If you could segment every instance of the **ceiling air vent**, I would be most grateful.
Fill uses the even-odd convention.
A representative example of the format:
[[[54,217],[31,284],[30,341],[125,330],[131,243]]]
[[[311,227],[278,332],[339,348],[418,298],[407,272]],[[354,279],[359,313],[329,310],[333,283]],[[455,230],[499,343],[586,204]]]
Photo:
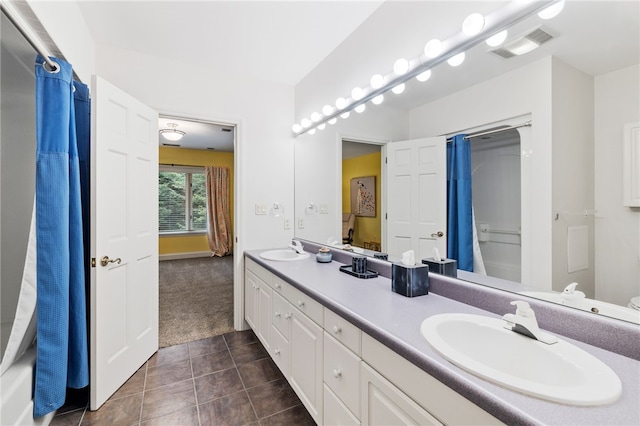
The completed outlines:
[[[525,54],[537,48],[541,45],[556,37],[558,37],[545,28],[539,27],[506,43],[502,46],[489,52],[506,59]]]
[[[163,142],[162,145],[164,146],[175,147],[179,147],[182,145],[178,144],[166,143]]]
[[[220,129],[220,131],[225,132],[232,132],[233,130],[233,128],[224,127]]]

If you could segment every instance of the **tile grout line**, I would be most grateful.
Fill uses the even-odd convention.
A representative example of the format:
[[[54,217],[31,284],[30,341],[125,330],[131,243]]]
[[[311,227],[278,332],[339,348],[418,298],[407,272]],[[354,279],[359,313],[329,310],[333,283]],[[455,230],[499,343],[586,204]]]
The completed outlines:
[[[191,348],[189,344],[187,342],[187,347],[189,355],[189,362],[191,371],[192,381],[195,399],[196,407],[196,412],[198,423],[199,426],[201,426],[202,425],[200,417],[200,413],[198,395],[195,383],[195,378],[193,370],[193,366],[191,352]]]
[[[243,387],[243,389],[250,404],[254,413],[254,415],[259,424],[261,423],[254,405],[247,391],[247,388],[243,379],[239,371],[238,366],[235,359],[232,354],[228,343],[226,337],[223,336],[224,340],[235,368]]]
[[[141,425],[143,412],[145,396],[146,389],[147,379],[149,361],[148,359],[145,363],[145,368],[143,385],[142,394],[142,399],[140,408],[138,424]]]

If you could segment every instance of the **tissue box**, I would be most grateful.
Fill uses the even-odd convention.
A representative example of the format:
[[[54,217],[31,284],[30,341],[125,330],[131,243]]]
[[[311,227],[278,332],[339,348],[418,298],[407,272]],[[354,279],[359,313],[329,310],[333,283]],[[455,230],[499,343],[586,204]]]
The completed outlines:
[[[429,284],[429,267],[426,265],[418,265],[410,266],[393,263],[392,266],[392,276],[391,274],[392,291],[403,295],[407,297],[414,297],[428,294]]]
[[[422,259],[422,263],[428,265],[430,272],[453,277],[457,277],[457,261],[454,259],[445,259],[438,261],[433,258],[425,258],[427,259]]]

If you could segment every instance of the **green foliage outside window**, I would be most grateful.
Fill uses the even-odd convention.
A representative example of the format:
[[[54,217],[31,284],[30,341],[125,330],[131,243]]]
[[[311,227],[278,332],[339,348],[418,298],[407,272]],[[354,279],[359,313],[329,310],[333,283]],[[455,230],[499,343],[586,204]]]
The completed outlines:
[[[207,220],[205,175],[201,173],[196,173],[161,171],[159,175],[159,232],[199,231],[206,230]]]

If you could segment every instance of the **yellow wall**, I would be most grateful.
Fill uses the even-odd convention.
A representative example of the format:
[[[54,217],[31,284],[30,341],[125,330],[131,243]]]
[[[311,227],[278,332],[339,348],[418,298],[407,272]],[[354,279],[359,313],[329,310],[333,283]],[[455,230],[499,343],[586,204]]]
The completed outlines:
[[[190,166],[217,166],[229,168],[230,178],[230,208],[231,226],[233,230],[234,206],[234,154],[227,152],[220,152],[169,147],[159,147],[159,164],[172,164]],[[208,251],[210,250],[208,244],[206,235],[197,235],[193,236],[163,236],[159,238],[159,255],[169,254]]]
[[[375,176],[376,188],[376,217],[356,217],[354,240],[353,245],[362,247],[364,242],[381,242],[381,152],[370,154],[345,160],[342,163],[342,204],[343,212],[351,212],[350,187],[350,182],[352,178],[371,176]]]

